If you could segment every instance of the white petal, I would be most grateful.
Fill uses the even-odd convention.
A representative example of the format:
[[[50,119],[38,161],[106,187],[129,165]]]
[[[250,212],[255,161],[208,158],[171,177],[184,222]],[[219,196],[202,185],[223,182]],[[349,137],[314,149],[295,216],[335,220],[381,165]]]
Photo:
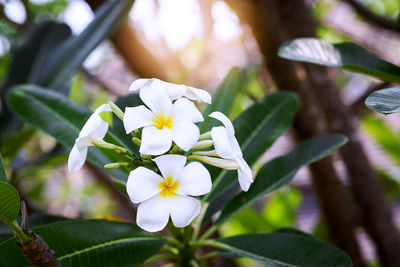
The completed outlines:
[[[184,167],[180,175],[177,180],[178,182],[178,186],[177,193],[187,195],[198,196],[206,194],[210,192],[212,186],[211,177],[208,171],[201,163],[197,162],[193,162]]]
[[[210,104],[211,104],[212,99],[210,94],[207,91],[200,89],[188,86],[185,94],[183,95],[186,97],[191,100],[199,102],[204,102]]]
[[[154,113],[143,105],[139,105],[141,106],[133,107],[127,107],[125,110],[123,121],[124,127],[126,131],[126,133],[129,133],[135,130],[145,126],[154,125],[153,121],[156,117]]]
[[[170,113],[172,106],[172,102],[167,93],[161,86],[154,86],[154,81],[151,85],[144,88],[140,90],[140,97],[143,102],[158,116],[159,115],[163,115],[166,117],[168,117]]]
[[[172,139],[180,148],[186,151],[190,150],[191,147],[195,144],[196,144],[200,134],[200,132],[197,126],[192,123],[180,122],[178,123],[174,123],[172,129],[171,128]]]
[[[248,179],[244,177],[246,176],[242,170],[238,169],[238,178],[239,184],[242,190],[246,192],[247,192],[250,186],[253,181],[249,182],[246,180]]]
[[[230,141],[230,137],[228,132],[227,129],[222,126],[217,126],[219,127],[213,127],[211,131],[212,140],[214,141],[214,146],[217,153],[220,157],[230,159],[234,157],[234,151],[232,147],[232,145]]]
[[[223,124],[227,129],[229,136],[234,136],[235,131],[232,123],[227,116],[222,113],[217,111],[210,114],[209,117],[215,118],[216,119],[222,122]]]
[[[105,111],[112,111],[109,105],[107,104],[103,104],[97,108],[93,114],[99,115],[101,113]]]
[[[134,170],[130,172],[126,186],[127,192],[130,198],[133,203],[139,203],[144,201],[154,196],[160,192],[159,184],[165,180],[161,176],[154,172],[146,168],[142,167],[139,167]]]
[[[95,136],[101,140],[103,139],[107,132],[109,126],[108,123],[103,120],[102,120],[96,130],[97,136]]]
[[[200,112],[193,103],[189,100],[184,98],[179,98],[181,99],[176,100],[172,107],[170,115],[172,118],[174,122],[190,122],[195,123],[200,122],[204,120],[202,115]]]
[[[153,80],[154,79],[141,78],[139,79],[137,79],[133,82],[131,84],[129,88],[129,91],[137,91],[142,88],[146,86],[150,85]]]
[[[176,180],[179,176],[186,163],[187,159],[185,156],[173,154],[168,154],[170,155],[165,155],[152,159],[156,163],[164,178],[170,176]]]
[[[77,145],[74,145],[69,155],[68,162],[68,170],[72,172],[77,171],[81,169],[86,159],[87,153],[87,148],[81,149],[83,150],[78,150]]]
[[[215,157],[205,156],[194,155],[190,156],[192,159],[200,161],[208,164],[214,166],[229,170],[236,170],[240,168],[239,163],[238,165],[237,161],[229,159],[224,159]]]
[[[167,198],[169,203],[170,213],[173,224],[177,227],[185,227],[190,224],[193,219],[199,215],[201,207],[200,201],[192,197],[180,195],[176,196]]]
[[[99,115],[98,114],[94,114],[90,116],[81,130],[79,134],[79,137],[85,137],[89,136],[94,132],[95,132],[102,122],[103,121]]]
[[[169,217],[169,203],[167,198],[163,198],[157,195],[143,202],[138,206],[137,217],[136,221],[138,226],[145,230],[149,232],[154,232],[161,231],[167,225]]]
[[[160,155],[166,152],[170,149],[172,143],[172,139],[171,130],[166,127],[162,129],[158,129],[154,126],[148,126],[143,128],[142,135],[140,150],[139,149],[140,153],[148,155]]]
[[[163,88],[167,93],[171,100],[175,100],[181,97],[182,97],[186,90],[186,88],[184,85],[180,85],[163,81],[162,81],[158,79],[154,79],[151,85],[152,86]]]

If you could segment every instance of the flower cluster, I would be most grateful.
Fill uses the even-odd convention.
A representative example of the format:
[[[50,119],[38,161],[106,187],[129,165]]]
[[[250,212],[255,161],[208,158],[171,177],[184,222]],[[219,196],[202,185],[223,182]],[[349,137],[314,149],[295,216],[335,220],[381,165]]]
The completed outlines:
[[[246,192],[253,181],[252,172],[245,160],[235,135],[234,127],[229,119],[223,114],[219,112],[213,112],[209,116],[221,122],[223,126],[214,127],[208,132],[201,134],[196,123],[205,120],[193,102],[200,102],[211,103],[211,97],[206,91],[188,86],[169,83],[156,79],[137,79],[130,87],[130,91],[138,92],[144,105],[133,107],[126,107],[124,113],[112,102],[100,106],[90,117],[82,129],[69,156],[68,167],[70,171],[78,171],[84,163],[89,146],[95,146],[113,150],[124,156],[125,162],[107,164],[105,168],[115,168],[123,166],[131,169],[126,186],[128,195],[133,203],[138,203],[137,224],[146,231],[152,232],[161,231],[167,224],[170,217],[175,227],[184,227],[188,225],[199,215],[201,208],[201,201],[194,197],[209,193],[212,187],[212,183],[209,171],[199,162],[229,170],[237,170],[239,185]],[[140,157],[134,154],[125,148],[103,141],[108,129],[108,123],[100,117],[100,113],[105,111],[113,111],[123,122],[126,133],[132,135],[134,143],[139,146]]]

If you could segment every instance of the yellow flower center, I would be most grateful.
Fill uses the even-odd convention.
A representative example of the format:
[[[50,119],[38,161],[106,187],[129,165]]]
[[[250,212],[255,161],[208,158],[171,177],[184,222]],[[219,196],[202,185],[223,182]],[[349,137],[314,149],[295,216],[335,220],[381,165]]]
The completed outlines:
[[[169,176],[159,183],[159,189],[161,189],[160,195],[165,198],[169,196],[169,197],[173,197],[177,195],[176,191],[178,187],[178,182],[173,180],[173,178]]]
[[[158,117],[153,120],[153,123],[155,123],[156,128],[161,130],[162,129],[165,127],[169,128],[170,130],[172,127],[172,119],[171,117],[165,118],[165,116],[161,114],[159,114]]]

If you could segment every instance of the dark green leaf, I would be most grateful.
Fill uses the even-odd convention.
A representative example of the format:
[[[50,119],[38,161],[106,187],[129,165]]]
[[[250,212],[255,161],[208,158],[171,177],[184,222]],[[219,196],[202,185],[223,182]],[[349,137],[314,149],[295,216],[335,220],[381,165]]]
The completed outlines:
[[[341,250],[331,245],[324,243],[313,237],[301,232],[283,231],[285,232],[276,232],[268,234],[249,234],[230,237],[216,240],[226,250],[239,256],[248,257],[268,266],[302,266],[307,267],[311,266],[338,267],[351,267],[352,263],[348,256]]]
[[[20,207],[20,199],[19,194],[15,188],[10,184],[6,182],[0,182],[0,220],[2,220],[7,223],[13,222],[13,221],[17,219],[19,213]]]
[[[102,41],[115,31],[120,24],[125,20],[127,15],[134,0],[122,0],[120,1],[107,1],[96,10],[94,19],[79,36],[71,38],[64,42],[52,56],[44,67],[38,84],[53,88],[59,88],[69,80],[71,76],[83,62],[86,58],[99,44]]]
[[[294,94],[287,92],[278,92],[266,96],[261,103],[255,104],[240,115],[234,122],[237,140],[241,145],[245,159],[251,167],[273,143],[276,139],[284,133],[291,125],[298,108],[298,102],[297,98]],[[232,184],[237,183],[237,171],[229,171],[227,172],[221,172],[220,176],[214,183],[212,191],[207,197],[208,201],[216,200],[210,203],[209,209],[206,214],[206,219],[210,218],[210,216],[222,208],[223,204],[238,190],[234,187],[226,191]]]
[[[0,155],[0,182],[8,182],[8,181],[5,169],[3,160],[1,154]]]
[[[400,112],[400,87],[391,87],[393,88],[388,88],[375,91],[368,96],[364,104],[369,108],[375,111],[383,114],[387,114],[396,113]]]
[[[38,226],[44,225],[64,220],[69,220],[69,218],[68,218],[46,214],[41,214],[37,213],[32,215],[31,214],[28,218],[28,222],[29,226],[30,229],[34,228]],[[0,222],[0,243],[8,239],[13,238],[14,234],[10,227],[5,224]]]
[[[64,96],[58,93],[47,90],[34,86],[27,85],[15,88],[10,93],[8,99],[8,103],[13,112],[35,127],[55,138],[59,142],[67,147],[72,148],[80,130],[91,113],[88,109],[82,107],[70,101]],[[97,166],[102,168],[107,163],[119,161],[119,157],[115,152],[107,150],[100,150],[91,146],[88,153],[88,160]],[[120,169],[106,170],[111,174],[120,182],[125,183],[127,178],[127,172]],[[113,140],[115,144],[128,148],[113,130],[109,129],[108,133],[105,140],[109,141]]]
[[[258,200],[266,194],[275,190],[284,185],[288,184],[291,180],[296,172],[302,167],[317,161],[330,154],[342,146],[347,142],[347,138],[340,134],[331,134],[327,135],[316,137],[298,144],[292,151],[285,155],[274,159],[264,165],[259,172],[250,188],[248,192],[242,192],[230,200],[226,205],[216,223],[221,223],[241,210]]]
[[[50,224],[32,229],[34,232],[40,235],[55,252],[56,256],[61,262],[64,267],[69,266],[137,266],[141,264],[160,249],[166,240],[161,237],[145,233],[133,224],[102,220],[68,220]],[[0,244],[0,266],[7,266],[11,263],[15,266],[29,266],[13,238]]]
[[[32,138],[36,131],[34,128],[30,127],[26,127],[12,134],[7,135],[2,141],[0,145],[0,150],[4,157],[5,158],[13,159],[18,153],[22,147],[24,147],[27,142]]]
[[[213,96],[212,103],[209,105],[207,107],[203,114],[204,120],[199,126],[201,133],[207,132],[214,126],[217,124],[216,120],[207,116],[215,111],[221,112],[229,116],[231,110],[235,99],[237,94],[243,83],[242,79],[242,75],[239,68],[236,67],[231,69]]]
[[[385,61],[361,47],[352,43],[344,43],[332,44],[313,38],[300,38],[294,40],[288,41],[282,44],[278,52],[281,57],[297,61],[308,62],[324,66],[340,68],[369,75],[383,80],[398,83],[400,83],[400,68],[393,64]]]

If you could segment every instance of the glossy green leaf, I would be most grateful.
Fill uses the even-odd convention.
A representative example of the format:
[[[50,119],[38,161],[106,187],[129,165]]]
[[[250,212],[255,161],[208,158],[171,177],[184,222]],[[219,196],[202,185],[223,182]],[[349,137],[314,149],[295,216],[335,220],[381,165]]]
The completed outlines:
[[[17,219],[19,213],[20,207],[20,199],[18,191],[10,184],[6,182],[0,182],[0,220],[2,220],[7,223],[9,223]]]
[[[239,256],[251,258],[259,262],[268,266],[290,266],[307,267],[311,266],[338,267],[351,267],[352,263],[348,256],[341,250],[304,233],[298,231],[294,232],[290,231],[284,231],[282,232],[276,232],[268,234],[248,234],[219,239],[215,240],[220,244],[222,248],[230,252]]]
[[[296,95],[284,91],[267,95],[261,102],[253,105],[244,112],[234,121],[234,125],[237,139],[242,148],[244,157],[248,164],[252,166],[274,142],[279,137],[291,126],[293,119],[298,109],[298,101]],[[234,194],[237,188],[230,188],[232,184],[237,183],[237,171],[223,171],[213,184],[213,189],[207,197],[207,201],[212,201],[206,215],[206,221],[213,214],[222,208],[223,204]]]
[[[292,60],[312,63],[330,67],[342,68],[351,71],[365,74],[387,81],[398,83],[400,83],[400,68],[393,64],[383,60],[377,56],[357,45],[352,43],[343,43],[333,44],[313,38],[300,38],[294,40],[288,41],[282,44],[278,52],[281,57]]]
[[[215,111],[221,112],[228,116],[229,116],[231,110],[235,100],[237,94],[243,83],[242,79],[242,75],[239,68],[236,67],[231,69],[213,96],[211,104],[207,106],[207,107],[203,114],[204,122],[200,123],[199,126],[201,133],[208,131],[217,124],[216,120],[207,116]]]
[[[259,172],[250,188],[248,192],[242,192],[230,200],[228,202],[223,209],[221,214],[216,223],[221,223],[230,217],[234,215],[244,208],[252,204],[261,198],[266,194],[275,190],[289,183],[297,171],[302,167],[324,158],[342,146],[347,142],[347,138],[343,135],[339,134],[329,134],[310,139],[299,144],[287,154],[274,159],[264,165]]]
[[[55,138],[58,142],[71,149],[80,131],[80,130],[91,113],[89,110],[70,101],[66,97],[61,94],[29,85],[18,87],[9,92],[8,103],[13,112],[35,127]],[[104,150],[100,150],[94,147],[89,147],[88,160],[97,166],[102,168],[107,163],[119,161],[119,157],[114,151]],[[118,136],[112,129],[109,129],[105,140],[124,147],[128,147]],[[112,170],[106,170],[111,174],[121,183],[125,183],[127,178],[127,170],[121,169],[116,169]]]
[[[391,87],[393,88],[388,88],[375,91],[369,95],[365,101],[365,105],[369,108],[375,111],[383,114],[387,114],[396,113],[400,112],[400,87]]]
[[[54,251],[57,258],[61,262],[64,267],[71,266],[137,266],[141,264],[160,249],[166,240],[162,237],[145,233],[133,224],[103,220],[65,220],[32,229],[35,233],[39,234]],[[11,263],[15,266],[29,266],[13,238],[0,244],[0,266],[7,266]]]
[[[8,182],[8,181],[5,169],[3,160],[1,154],[0,155],[0,182]]]
[[[55,88],[59,88],[69,80],[71,76],[79,67],[90,53],[106,38],[117,29],[118,26],[125,20],[127,15],[134,0],[122,0],[120,1],[107,1],[98,8],[95,13],[95,17],[93,20],[80,35],[70,38],[59,47],[48,61],[41,72],[43,74],[38,79],[38,84],[48,87]]]
[[[31,215],[28,217],[28,221],[29,229],[31,229],[39,226],[48,224],[64,220],[71,220],[68,218],[46,214],[38,213],[34,213],[36,214]],[[0,243],[13,237],[15,235],[14,234],[10,227],[0,221]]]

